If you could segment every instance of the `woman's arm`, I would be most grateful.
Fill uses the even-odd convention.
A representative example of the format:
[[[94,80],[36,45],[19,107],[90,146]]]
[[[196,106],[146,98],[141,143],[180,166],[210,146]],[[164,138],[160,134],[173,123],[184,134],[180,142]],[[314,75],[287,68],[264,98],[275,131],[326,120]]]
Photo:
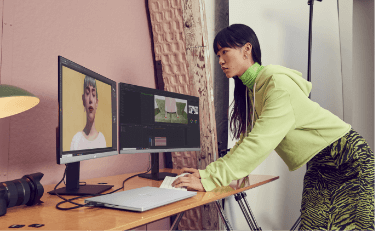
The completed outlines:
[[[253,129],[233,150],[225,156],[208,165],[205,170],[199,170],[201,181],[206,191],[210,191],[216,187],[221,186],[227,186],[233,180],[241,179],[251,173],[277,146],[291,129],[295,128],[295,118],[293,109],[290,100],[289,92],[284,89],[274,88],[269,90],[264,101],[264,107],[258,119],[255,123]]]

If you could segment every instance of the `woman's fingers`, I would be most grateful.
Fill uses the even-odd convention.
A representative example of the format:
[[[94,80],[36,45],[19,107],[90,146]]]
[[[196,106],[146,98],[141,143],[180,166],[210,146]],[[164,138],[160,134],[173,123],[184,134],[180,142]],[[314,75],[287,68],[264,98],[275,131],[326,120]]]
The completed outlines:
[[[179,175],[183,173],[189,173],[200,179],[201,177],[200,178],[200,174],[198,170],[199,169],[189,168],[182,168]]]
[[[173,182],[172,185],[174,187],[178,188],[185,187],[189,190],[200,191],[205,191],[201,182],[199,178],[195,177],[192,175],[187,175],[189,176],[180,177]]]
[[[179,177],[172,183],[172,187],[176,187],[174,186],[178,184],[181,183],[183,178],[187,178],[187,176],[182,176],[184,177]]]

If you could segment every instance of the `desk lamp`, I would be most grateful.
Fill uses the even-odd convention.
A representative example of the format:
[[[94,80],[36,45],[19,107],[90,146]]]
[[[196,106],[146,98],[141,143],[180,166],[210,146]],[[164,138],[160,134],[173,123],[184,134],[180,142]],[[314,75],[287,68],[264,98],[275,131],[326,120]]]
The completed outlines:
[[[6,117],[20,113],[29,109],[30,109],[38,104],[40,100],[35,96],[29,92],[21,88],[9,85],[1,84],[0,87],[0,119]]]
[[[30,206],[40,202],[40,199],[44,191],[43,187],[40,183],[40,179],[44,176],[42,173],[33,173],[35,174],[26,175],[20,179],[4,182],[0,182],[0,216],[3,216],[6,212],[7,207],[11,207],[25,204]],[[40,100],[32,94],[25,90],[15,86],[0,84],[0,119],[6,117],[20,113],[29,109],[37,105]]]

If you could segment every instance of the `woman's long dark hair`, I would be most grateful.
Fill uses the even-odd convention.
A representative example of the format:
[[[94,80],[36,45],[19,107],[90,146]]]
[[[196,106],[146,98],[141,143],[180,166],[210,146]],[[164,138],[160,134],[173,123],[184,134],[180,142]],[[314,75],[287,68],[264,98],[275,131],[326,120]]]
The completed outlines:
[[[252,50],[251,52],[253,60],[261,65],[261,52],[259,42],[257,37],[254,31],[249,27],[245,25],[241,24],[234,24],[220,31],[216,36],[213,43],[215,55],[219,51],[218,46],[222,47],[239,48],[243,47],[246,43],[250,43],[252,46]],[[248,120],[245,124],[246,118],[246,87],[238,76],[233,77],[235,82],[234,99],[231,105],[234,104],[231,113],[230,125],[230,129],[232,133],[234,138],[239,138],[241,133],[245,133],[247,125],[251,122],[251,113],[249,113]],[[250,103],[248,100],[248,108],[250,108]]]

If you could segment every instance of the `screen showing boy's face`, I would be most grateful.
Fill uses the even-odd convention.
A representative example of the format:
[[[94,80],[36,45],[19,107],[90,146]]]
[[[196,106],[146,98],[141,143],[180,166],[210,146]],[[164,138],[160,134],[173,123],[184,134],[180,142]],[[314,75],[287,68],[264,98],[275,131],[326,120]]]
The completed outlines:
[[[64,66],[63,65],[62,70],[62,136],[63,152],[68,152],[72,150],[84,150],[98,148],[112,147],[112,90],[111,85],[105,83],[97,79],[95,79],[96,88],[89,84],[84,88],[86,75],[82,73]],[[92,124],[98,135],[93,137],[94,141],[89,138],[87,140],[90,145],[81,145],[81,143],[75,142],[75,136],[84,133],[83,131],[87,124]]]
[[[98,105],[98,101],[95,87],[89,85],[85,88],[84,92],[83,96],[82,94],[83,105],[85,108],[86,113],[88,122],[89,121],[92,122],[95,120],[95,116]]]

